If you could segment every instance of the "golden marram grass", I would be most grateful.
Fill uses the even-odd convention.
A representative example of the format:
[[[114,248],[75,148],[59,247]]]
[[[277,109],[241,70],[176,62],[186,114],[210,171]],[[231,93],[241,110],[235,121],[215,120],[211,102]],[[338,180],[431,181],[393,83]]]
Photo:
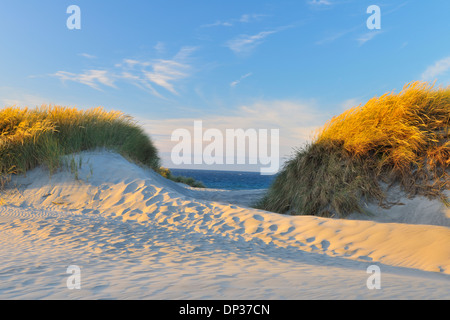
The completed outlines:
[[[304,148],[300,150],[287,162],[264,198],[257,206],[267,210],[284,213],[342,217],[354,212],[365,212],[362,202],[376,200],[383,206],[389,206],[382,183],[388,186],[397,185],[409,196],[420,194],[433,198],[439,197],[444,203],[448,202],[442,191],[449,189],[449,179],[448,168],[450,161],[449,123],[450,119],[450,87],[437,88],[425,82],[414,82],[407,84],[400,93],[391,92],[371,99],[364,105],[357,106],[332,119],[318,131],[313,141]]]

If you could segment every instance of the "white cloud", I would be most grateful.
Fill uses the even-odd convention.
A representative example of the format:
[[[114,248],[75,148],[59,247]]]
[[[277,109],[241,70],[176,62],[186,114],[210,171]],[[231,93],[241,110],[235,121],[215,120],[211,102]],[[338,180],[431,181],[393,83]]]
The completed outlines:
[[[333,4],[328,0],[311,0],[307,2],[311,5],[324,6],[328,6]]]
[[[373,39],[373,38],[383,32],[381,31],[370,31],[360,36],[357,40],[358,41],[360,46],[364,45],[367,42]]]
[[[142,78],[141,76],[127,71],[123,71],[120,76],[120,78],[131,83],[140,89],[149,93],[159,98],[164,99],[166,98],[160,94],[147,80]]]
[[[198,47],[190,46],[185,46],[187,47],[182,47],[179,52],[175,55],[173,59],[176,61],[183,62],[185,61],[192,56],[193,53],[198,50]]]
[[[101,86],[106,86],[116,88],[119,81],[127,81],[144,90],[160,98],[165,98],[155,87],[156,86],[163,88],[173,94],[178,94],[175,85],[178,81],[189,77],[192,67],[189,62],[191,55],[198,49],[195,47],[182,47],[172,59],[158,59],[148,60],[125,59],[120,63],[116,64],[108,70],[99,70],[95,69],[83,71],[82,73],[75,73],[64,71],[59,71],[51,75],[58,78],[63,82],[68,81],[77,82],[101,91]]]
[[[231,27],[235,25],[237,23],[249,23],[261,20],[261,18],[268,16],[264,14],[243,14],[241,17],[232,19],[225,21],[223,21],[219,20],[215,22],[210,24],[206,24],[201,26],[202,28],[215,27],[221,26],[226,27]]]
[[[359,25],[350,29],[344,30],[336,33],[328,37],[318,41],[314,44],[318,45],[322,45],[330,43],[335,41],[346,35],[355,31],[361,27]]]
[[[257,21],[264,17],[268,16],[264,14],[245,14],[240,17],[239,22],[244,23],[249,23],[255,21]]]
[[[185,72],[189,67],[189,66],[178,62],[173,60],[158,60],[151,64],[152,71],[143,70],[146,79],[155,84],[169,91],[174,94],[178,94],[174,87],[173,82],[180,80],[187,77],[189,75]]]
[[[93,55],[85,53],[81,53],[78,55],[88,59],[96,59],[97,57]]]
[[[115,80],[115,76],[106,70],[87,70],[80,74],[77,74],[64,71],[59,71],[52,75],[58,78],[62,81],[71,81],[83,84],[91,87],[95,89],[100,90],[99,84],[111,87],[116,88],[115,83],[114,85]]]
[[[423,73],[422,76],[422,80],[427,81],[435,80],[437,78],[442,75],[447,73],[450,69],[450,56],[447,57],[437,61],[432,65],[427,68]]]
[[[165,44],[163,42],[159,41],[154,47],[155,50],[159,53],[164,53],[166,49]]]
[[[238,85],[242,80],[251,76],[252,76],[252,72],[248,73],[242,76],[237,80],[236,80],[231,83],[230,84],[231,87],[234,87]]]
[[[233,23],[228,21],[221,21],[219,20],[214,23],[210,24],[206,24],[201,26],[202,28],[206,28],[219,26],[232,27],[233,25]]]
[[[152,85],[156,85],[176,95],[179,94],[175,88],[175,83],[190,76],[190,72],[192,68],[189,62],[191,55],[198,49],[195,47],[184,47],[171,59],[159,59],[148,61],[124,60],[125,64],[124,75],[126,79],[129,79],[139,86],[150,90],[151,93],[161,98],[162,96]]]
[[[254,35],[241,35],[236,38],[231,40],[226,43],[226,45],[229,49],[238,54],[241,53],[248,53],[254,49],[257,46],[264,42],[264,39],[273,34],[279,32],[279,30],[273,30],[271,31],[264,31]]]
[[[135,65],[139,65],[143,63],[137,60],[131,59],[124,59],[123,61],[126,66],[130,67],[134,67]],[[116,66],[119,67],[123,65],[119,64]]]

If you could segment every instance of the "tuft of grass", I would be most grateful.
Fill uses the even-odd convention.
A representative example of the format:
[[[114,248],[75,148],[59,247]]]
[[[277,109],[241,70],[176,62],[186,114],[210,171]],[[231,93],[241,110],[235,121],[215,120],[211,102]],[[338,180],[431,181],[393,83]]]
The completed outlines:
[[[46,165],[51,173],[61,166],[61,158],[65,155],[98,148],[104,148],[118,152],[129,159],[138,163],[149,167],[157,171],[161,165],[157,150],[154,146],[152,141],[130,116],[114,111],[107,112],[102,108],[97,108],[86,110],[57,106],[43,106],[35,109],[11,107],[0,110],[0,184],[6,183],[12,174],[24,174],[29,170],[39,165]],[[71,168],[76,172],[77,163],[72,163]]]
[[[178,176],[174,176],[170,170],[170,169],[162,167],[160,167],[159,172],[161,175],[167,179],[171,180],[178,183],[182,183],[196,188],[206,188],[206,187],[202,182],[198,181],[191,177]]]
[[[449,124],[450,120],[450,87],[437,88],[425,82],[413,82],[404,86],[400,93],[391,92],[371,99],[363,106],[359,105],[330,120],[325,126],[318,131],[312,143],[301,149],[286,163],[263,199],[258,203],[257,207],[274,212],[307,215],[330,216],[344,217],[353,212],[365,213],[363,202],[376,200],[382,206],[389,207],[383,183],[390,187],[397,184],[409,197],[419,194],[434,198],[439,198],[446,204],[450,203],[442,193],[450,187],[448,168],[450,160]]]

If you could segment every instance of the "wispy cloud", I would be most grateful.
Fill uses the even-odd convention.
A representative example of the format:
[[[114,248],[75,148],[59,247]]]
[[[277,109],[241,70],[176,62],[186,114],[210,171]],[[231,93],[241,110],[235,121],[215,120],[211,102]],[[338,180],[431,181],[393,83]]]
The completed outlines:
[[[236,80],[231,83],[230,84],[231,87],[234,87],[238,85],[242,80],[251,76],[252,76],[252,72],[248,73],[242,76],[237,80]]]
[[[338,32],[328,37],[324,38],[320,40],[315,43],[317,45],[322,45],[330,43],[335,41],[347,35],[348,34],[353,32],[360,28],[360,25],[353,27],[353,28]]]
[[[281,27],[274,30],[264,31],[257,33],[259,34],[250,35],[244,34],[240,35],[233,39],[228,41],[225,45],[236,54],[244,54],[249,53],[255,48],[264,42],[265,39],[269,36],[277,33],[285,29],[289,28],[289,26],[284,26],[286,27]]]
[[[449,71],[450,71],[450,56],[447,57],[437,61],[432,65],[427,68],[422,74],[422,80],[429,81],[434,80],[438,77],[445,74]]]
[[[264,14],[244,14],[239,18],[239,22],[244,23],[248,23],[261,20],[261,18],[268,16]]]
[[[378,30],[376,31],[371,31],[364,34],[360,36],[357,40],[360,46],[364,45],[367,42],[373,39],[378,35],[382,33],[383,32]]]
[[[249,23],[257,21],[260,21],[262,18],[268,16],[264,14],[258,14],[252,13],[254,14],[244,14],[238,18],[231,19],[223,21],[219,20],[215,22],[210,24],[206,24],[201,26],[202,28],[217,27],[221,27],[219,26],[226,27],[231,27],[238,23]]]
[[[309,0],[308,3],[308,4],[318,6],[328,6],[332,5],[332,2],[328,0]]]
[[[174,87],[173,82],[180,80],[184,78],[188,77],[188,73],[186,72],[189,66],[178,62],[173,60],[158,60],[153,62],[151,66],[152,70],[150,71],[144,70],[142,71],[146,79],[155,84],[169,91],[174,94],[178,94]]]
[[[159,41],[154,47],[155,50],[159,53],[164,53],[166,49],[165,44],[163,42]]]
[[[85,53],[81,53],[78,55],[88,59],[96,59],[97,57],[93,55]]]
[[[192,67],[188,61],[193,52],[198,48],[195,47],[182,47],[179,51],[172,59],[158,59],[148,60],[125,59],[108,70],[100,70],[94,69],[90,70],[86,70],[80,73],[76,73],[64,71],[59,71],[51,75],[59,79],[64,82],[69,81],[80,83],[100,91],[102,86],[117,88],[118,81],[125,81],[133,84],[139,88],[147,91],[153,95],[161,98],[165,98],[155,87],[160,87],[175,95],[179,94],[174,85],[179,81],[189,77]]]
[[[191,67],[186,61],[197,48],[195,47],[183,47],[174,57],[173,59],[165,60],[160,59],[145,63],[146,62],[140,64],[145,68],[141,70],[146,80],[163,88],[176,95],[178,94],[174,87],[174,83],[190,76],[189,72]],[[144,67],[148,65],[148,69]]]
[[[115,76],[106,70],[87,70],[82,73],[78,74],[68,72],[64,71],[59,71],[52,75],[53,76],[59,78],[62,82],[69,81],[80,83],[88,86],[95,89],[100,90],[100,85],[103,85],[111,87],[116,88],[115,83],[114,85],[115,80]]]
[[[202,28],[206,28],[219,26],[232,27],[233,25],[234,24],[228,21],[221,21],[219,20],[215,22],[210,24],[206,24],[201,26]]]

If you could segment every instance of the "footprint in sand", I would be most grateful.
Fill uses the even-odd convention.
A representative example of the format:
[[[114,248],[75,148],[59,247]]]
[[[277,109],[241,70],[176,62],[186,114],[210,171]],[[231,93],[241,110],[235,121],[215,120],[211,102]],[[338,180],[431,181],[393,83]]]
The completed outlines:
[[[143,212],[142,211],[138,209],[133,209],[135,210],[129,211],[125,214],[126,213],[122,213],[122,218],[128,220],[135,220],[143,214]]]
[[[157,194],[158,194],[160,190],[159,190],[154,186],[146,186],[142,193],[143,193],[144,196],[143,201],[146,201],[150,199],[156,195]]]
[[[306,240],[307,243],[311,243],[311,242],[315,241],[315,237],[311,237],[307,239]]]
[[[280,234],[283,236],[293,232],[295,229],[295,227],[291,226],[288,230]]]
[[[125,197],[121,197],[121,199],[112,206],[117,206],[121,205],[125,203],[125,199],[126,199]]]
[[[135,181],[133,182],[132,182],[128,184],[123,192],[124,194],[128,193],[135,192],[138,187],[139,187],[139,183]]]
[[[264,221],[264,217],[260,215],[256,214],[252,217],[255,219],[259,221]]]
[[[330,242],[326,240],[324,240],[321,242],[322,250],[326,251],[329,247],[330,246]]]

